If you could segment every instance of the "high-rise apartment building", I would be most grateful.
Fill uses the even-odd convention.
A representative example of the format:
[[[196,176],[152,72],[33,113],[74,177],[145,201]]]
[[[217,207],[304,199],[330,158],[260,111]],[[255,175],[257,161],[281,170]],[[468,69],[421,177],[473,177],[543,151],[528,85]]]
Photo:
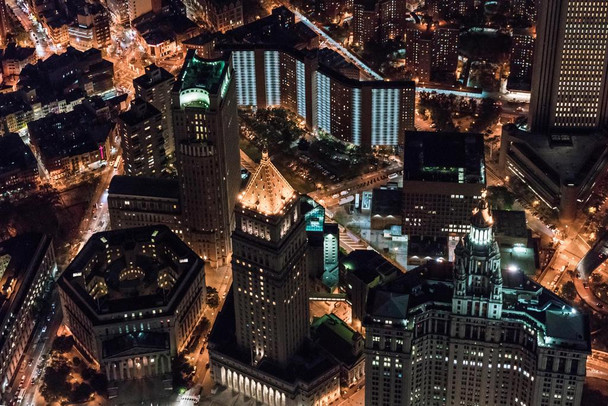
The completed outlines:
[[[432,48],[432,36],[423,29],[419,25],[409,24],[406,29],[405,38],[405,46],[406,54],[405,58],[407,66],[413,69],[416,79],[420,82],[427,83],[431,81],[431,74],[432,58],[431,54]]]
[[[235,211],[237,225],[233,234],[233,259],[232,263],[234,286],[237,341],[240,346],[251,349],[255,362],[265,357],[284,366],[301,346],[308,333],[309,327],[306,262],[305,255],[307,247],[304,213],[301,213],[300,200],[296,192],[271,163],[268,154],[264,153],[261,163],[243,193],[239,197],[239,209]]]
[[[481,196],[485,185],[485,167],[483,137],[478,134],[423,132],[407,132],[405,136],[403,187],[403,233],[414,237],[446,237],[468,231],[470,209]]]
[[[608,114],[608,2],[601,0],[556,0],[554,1],[541,1],[538,20],[530,111],[530,129],[535,132],[546,132],[552,130],[582,130],[595,129],[607,124]]]
[[[378,15],[375,0],[355,0],[353,6],[353,40],[355,44],[363,47],[369,42],[376,38],[378,29]]]
[[[365,46],[369,41],[378,40],[383,43],[398,39],[403,36],[405,29],[405,20],[407,12],[405,2],[394,0],[355,0],[353,4],[353,38],[355,43],[361,46]]]
[[[151,104],[141,99],[137,98],[131,102],[130,109],[120,114],[118,120],[119,134],[121,138],[122,151],[125,173],[132,176],[161,176],[166,162],[164,145],[162,113]]]
[[[459,36],[460,32],[459,28],[447,26],[439,27],[432,27],[426,24],[420,24],[408,23],[405,32],[405,45],[406,55],[405,57],[407,66],[414,71],[416,79],[420,82],[439,81],[444,80],[447,76],[453,81],[454,76],[458,63],[458,50]]]
[[[518,90],[530,90],[531,85],[535,35],[531,29],[515,29],[512,35],[510,62],[510,71],[507,85],[509,89]]]
[[[178,80],[175,84],[172,93],[172,116],[176,147],[176,165],[179,177],[183,219],[188,228],[188,239],[194,250],[215,266],[227,264],[230,257],[231,249],[230,234],[234,224],[234,206],[241,182],[238,125],[236,96],[230,57],[213,60],[201,59],[194,50],[190,50],[187,55]]]
[[[413,81],[360,80],[345,76],[343,72],[344,63],[328,65],[327,60],[319,49],[318,35],[300,21],[296,24],[294,14],[284,7],[274,8],[272,15],[218,36],[204,36],[187,41],[185,45],[211,56],[231,53],[234,65],[238,105],[252,109],[280,106],[296,113],[311,131],[322,131],[343,141],[367,148],[378,145],[402,145],[404,131],[414,129],[415,85]]]
[[[378,2],[379,29],[380,41],[384,43],[401,38],[403,36],[405,29],[405,22],[407,14],[406,2],[397,0],[383,0]]]
[[[165,69],[152,64],[146,67],[143,75],[134,79],[133,82],[136,97],[143,99],[161,111],[163,118],[163,132],[165,153],[167,157],[172,156],[175,151],[175,145],[173,131],[171,108],[171,94],[175,81],[175,77]]]
[[[433,40],[431,66],[433,73],[441,73],[454,74],[458,64],[458,51],[460,30],[458,27],[440,26],[435,29],[433,33]]]
[[[455,247],[455,264],[430,262],[370,291],[367,297],[366,334],[366,405],[467,405],[580,406],[585,376],[587,357],[590,353],[590,336],[588,319],[551,292],[528,278],[520,270],[502,270],[498,245],[494,239],[493,218],[485,200],[481,200],[472,217],[470,231]]]

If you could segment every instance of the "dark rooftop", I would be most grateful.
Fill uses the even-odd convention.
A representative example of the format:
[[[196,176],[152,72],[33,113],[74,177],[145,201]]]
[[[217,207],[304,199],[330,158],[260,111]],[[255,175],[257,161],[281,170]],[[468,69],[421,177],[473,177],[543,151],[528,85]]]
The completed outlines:
[[[557,185],[561,183],[579,185],[587,176],[591,169],[606,151],[606,137],[599,133],[581,134],[574,133],[554,134],[550,137],[543,134],[537,134],[517,130],[514,126],[509,126],[504,129],[515,138],[514,143],[518,149]]]
[[[458,183],[480,183],[485,184],[485,166],[483,136],[479,134],[426,132],[407,131],[405,136],[404,155],[404,180]]]
[[[162,113],[151,104],[140,98],[137,98],[131,101],[130,109],[124,112],[119,115],[119,119],[129,126],[133,126],[141,123],[153,117],[160,115]]]
[[[378,277],[386,278],[393,275],[401,273],[400,269],[396,267],[388,261],[380,254],[373,250],[355,250],[345,256],[341,262],[348,272],[352,272],[353,275],[360,279],[363,283],[368,284]]]
[[[537,332],[539,345],[560,348],[574,348],[581,351],[590,351],[590,334],[587,316],[576,311],[555,294],[527,277],[522,272],[502,270],[503,286],[503,307],[502,320],[522,322],[532,326]],[[451,263],[430,261],[424,265],[408,272],[386,284],[371,290],[368,296],[367,311],[368,317],[379,316],[397,319],[405,319],[412,316],[409,312],[417,312],[421,305],[434,306],[451,313],[453,289],[453,269]]]
[[[495,221],[494,226],[495,234],[509,236],[509,237],[526,238],[528,237],[527,223],[524,211],[512,210],[493,210],[492,214]]]
[[[392,216],[399,215],[400,217],[402,211],[403,193],[402,189],[394,187],[393,188],[382,187],[373,189],[371,207],[371,216],[378,215],[383,216],[394,215]]]
[[[347,324],[334,314],[330,313],[318,318],[315,318],[311,326],[311,335],[314,341],[320,345],[332,356],[347,366],[352,366],[361,358],[363,345],[361,344],[359,348],[355,345],[360,340],[364,338],[357,332],[350,328]]]
[[[9,43],[4,51],[2,55],[2,60],[17,60],[22,61],[26,59],[31,57],[35,52],[35,48],[29,47],[18,47],[13,43]]]
[[[37,162],[30,148],[22,140],[18,134],[10,133],[0,137],[0,176],[17,170],[26,171],[37,168]]]
[[[156,178],[140,177],[117,175],[112,178],[109,187],[109,196],[116,195],[142,196],[163,198],[168,199],[179,199],[179,185],[177,180]]]
[[[98,121],[96,115],[81,105],[77,105],[70,113],[51,114],[41,119],[28,123],[28,127],[32,142],[38,149],[43,159],[48,160],[73,156],[98,150],[100,146],[105,143],[113,127],[112,123]]]
[[[204,271],[202,259],[197,255],[178,237],[164,225],[142,227],[116,230],[96,233],[87,242],[75,258],[60,276],[59,283],[63,290],[70,294],[83,310],[89,312],[92,319],[101,314],[113,314],[175,305],[174,299]]]
[[[158,84],[174,78],[172,74],[163,68],[153,64],[146,67],[143,75],[136,78],[133,81],[135,85],[145,89],[149,89],[153,87]]]

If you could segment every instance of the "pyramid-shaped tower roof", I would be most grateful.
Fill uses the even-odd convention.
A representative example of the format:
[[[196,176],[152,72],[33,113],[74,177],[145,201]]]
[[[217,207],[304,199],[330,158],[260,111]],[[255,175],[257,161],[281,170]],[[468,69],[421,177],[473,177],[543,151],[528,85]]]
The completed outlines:
[[[245,191],[239,196],[240,201],[243,207],[253,210],[265,215],[273,215],[280,214],[286,205],[296,197],[296,192],[269,159],[268,152],[264,151],[259,165],[246,187]]]

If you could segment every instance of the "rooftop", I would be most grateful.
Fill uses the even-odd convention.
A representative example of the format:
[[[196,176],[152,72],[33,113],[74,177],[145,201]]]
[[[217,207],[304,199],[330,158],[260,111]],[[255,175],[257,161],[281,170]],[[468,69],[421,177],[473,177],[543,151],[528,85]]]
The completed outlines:
[[[373,189],[371,207],[371,216],[377,215],[384,216],[392,215],[396,215],[400,216],[402,211],[403,193],[402,188],[390,187],[382,187]]]
[[[578,185],[586,179],[591,169],[606,151],[606,138],[599,133],[581,134],[555,134],[550,136],[517,130],[514,126],[510,126],[506,130],[515,138],[513,142],[519,151],[530,160],[547,176],[557,185],[561,183]]]
[[[153,64],[146,67],[143,75],[138,77],[133,80],[135,86],[140,88],[149,89],[155,86],[160,83],[174,79],[174,76],[169,72],[163,68]]]
[[[113,127],[112,123],[98,121],[96,116],[82,105],[77,105],[72,112],[57,114],[51,114],[36,121],[27,123],[32,142],[38,149],[43,159],[48,160],[74,156],[98,150],[100,146],[105,143]]]
[[[265,215],[275,215],[280,214],[287,205],[297,196],[296,192],[278,170],[271,162],[267,152],[263,152],[261,161],[255,172],[252,176],[245,190],[239,196],[240,204],[244,207],[258,212]]]
[[[181,71],[178,84],[180,90],[183,91],[190,89],[205,89],[208,93],[217,94],[223,82],[225,77],[228,73],[228,66],[227,61],[222,59],[218,60],[209,60],[198,57],[194,51],[190,50],[188,53]]]
[[[60,277],[60,286],[78,302],[83,309],[90,309],[98,315],[111,314],[169,306],[173,301],[203,270],[203,261],[181,240],[165,226],[159,225],[102,232],[93,235]]]
[[[26,59],[31,57],[35,52],[35,48],[29,47],[18,47],[13,43],[9,43],[4,51],[2,55],[2,60],[17,60],[22,61]]]
[[[345,268],[364,283],[369,285],[377,278],[385,279],[400,274],[401,270],[393,265],[377,252],[373,250],[355,250],[345,256],[341,262]]]
[[[499,236],[502,235],[510,237],[522,238],[528,238],[528,233],[526,217],[524,211],[510,210],[494,210],[492,211],[495,221],[494,229],[495,231],[495,235]]]
[[[179,184],[177,180],[173,179],[168,179],[114,175],[111,181],[108,190],[109,196],[115,195],[138,196],[153,197],[167,199],[173,199],[178,200],[180,196],[179,191]]]
[[[151,104],[140,98],[137,98],[131,101],[130,109],[124,112],[119,115],[119,119],[129,126],[133,126],[143,122],[153,117],[160,115],[162,113]]]
[[[561,348],[575,349],[581,351],[590,351],[590,332],[586,315],[576,311],[559,297],[527,277],[521,271],[502,270],[503,286],[503,309],[501,321],[521,323],[536,331],[539,345]],[[419,312],[423,303],[451,313],[452,306],[453,280],[452,263],[429,261],[424,265],[408,272],[396,279],[371,291],[368,297],[367,312],[370,318],[375,315],[402,320],[412,316],[412,312]]]
[[[0,137],[0,176],[17,170],[25,171],[37,168],[37,162],[30,148],[24,143],[19,135],[14,133],[9,133]]]
[[[315,341],[325,349],[330,354],[342,362],[348,365],[354,364],[362,355],[363,344],[357,342],[363,340],[363,337],[357,332],[350,328],[347,324],[334,314],[330,313],[314,319],[311,326],[311,335]]]
[[[408,131],[405,136],[404,155],[404,180],[458,183],[480,183],[485,184],[485,166],[483,136],[479,134],[426,132]]]

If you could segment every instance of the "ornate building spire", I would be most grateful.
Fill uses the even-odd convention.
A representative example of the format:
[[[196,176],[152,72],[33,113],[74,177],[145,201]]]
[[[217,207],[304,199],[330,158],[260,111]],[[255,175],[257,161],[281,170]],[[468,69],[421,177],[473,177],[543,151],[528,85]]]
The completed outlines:
[[[500,318],[502,311],[502,282],[499,247],[494,238],[493,226],[494,222],[488,203],[483,197],[473,212],[471,219],[471,231],[459,243],[455,249],[455,264],[453,306],[453,312],[458,314],[492,318]]]
[[[267,150],[263,150],[261,162],[250,180],[245,190],[239,197],[240,202],[243,207],[253,210],[265,215],[274,215],[281,214],[285,206],[298,195],[295,191],[270,160]]]

